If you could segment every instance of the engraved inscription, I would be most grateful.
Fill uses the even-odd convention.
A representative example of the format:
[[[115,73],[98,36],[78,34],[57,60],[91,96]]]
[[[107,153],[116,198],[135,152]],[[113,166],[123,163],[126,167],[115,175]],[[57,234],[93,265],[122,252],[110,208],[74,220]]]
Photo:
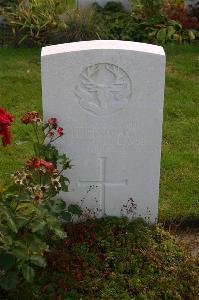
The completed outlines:
[[[100,63],[88,67],[81,73],[79,77],[79,81],[75,89],[75,92],[79,99],[79,103],[82,108],[94,114],[99,115],[105,115],[116,112],[120,110],[125,108],[129,101],[131,97],[132,93],[132,83],[129,77],[126,72],[119,67],[115,65],[107,63]]]
[[[107,157],[101,157],[100,160],[100,176],[99,180],[92,180],[88,181],[84,180],[80,180],[78,181],[78,185],[79,187],[83,185],[83,186],[87,185],[86,186],[95,184],[100,186],[100,200],[99,198],[100,204],[100,209],[103,213],[104,215],[106,212],[106,205],[105,201],[106,197],[106,187],[107,185],[116,186],[124,186],[128,185],[128,179],[124,179],[126,180],[120,182],[116,182],[108,181],[106,178],[106,163]]]
[[[137,152],[142,151],[152,151],[153,147],[154,147],[153,140],[145,138],[144,131],[141,127],[143,126],[132,120],[127,120],[114,126],[107,127],[101,126],[100,128],[100,119],[98,124],[97,122],[94,127],[90,127],[89,125],[85,126],[72,126],[68,122],[66,126],[67,130],[64,138],[67,146],[73,147],[73,153],[77,148],[77,152],[80,144],[83,146],[87,153],[96,154],[99,156],[106,156],[112,153],[120,153],[126,151],[131,148],[131,151]],[[137,133],[139,129],[140,134]]]

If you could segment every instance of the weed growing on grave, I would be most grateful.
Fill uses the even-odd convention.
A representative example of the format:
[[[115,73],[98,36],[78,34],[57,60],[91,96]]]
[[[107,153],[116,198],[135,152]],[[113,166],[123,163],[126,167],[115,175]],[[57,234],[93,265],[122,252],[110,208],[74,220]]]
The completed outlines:
[[[63,135],[63,128],[58,126],[57,118],[50,118],[47,123],[43,123],[37,111],[32,111],[25,114],[21,120],[23,124],[32,126],[35,135],[33,144],[35,155],[28,160],[23,168],[17,171],[12,174],[11,184],[4,193],[0,195],[0,288],[7,289],[15,288],[22,279],[32,283],[35,276],[35,270],[46,265],[46,260],[44,254],[49,251],[49,247],[50,241],[54,241],[58,239],[63,239],[67,236],[62,227],[62,221],[70,221],[73,215],[77,215],[81,214],[81,209],[75,205],[70,205],[66,208],[66,203],[62,200],[54,197],[61,191],[68,191],[69,180],[62,173],[71,168],[71,161],[64,155],[60,155],[52,143]],[[11,128],[13,120],[13,116],[0,107],[0,136],[4,147],[11,143]],[[42,129],[45,131],[41,134]]]
[[[34,286],[27,285],[23,287],[23,295],[21,290],[14,290],[14,297],[21,300],[28,299],[98,299],[195,299],[197,292],[197,277],[199,273],[198,262],[189,256],[175,241],[171,235],[158,226],[150,226],[140,219],[132,222],[128,222],[127,218],[108,217],[100,220],[96,219],[77,224],[68,224],[65,229],[69,237],[58,242],[51,244],[51,251],[46,254],[47,268],[40,272]],[[12,294],[9,299],[13,299]]]

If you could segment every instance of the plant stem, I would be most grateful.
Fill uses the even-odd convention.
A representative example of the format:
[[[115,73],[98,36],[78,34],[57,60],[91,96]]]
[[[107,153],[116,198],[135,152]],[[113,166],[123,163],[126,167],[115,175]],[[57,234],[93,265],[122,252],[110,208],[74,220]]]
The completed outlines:
[[[34,132],[36,137],[37,142],[40,146],[40,142],[38,133],[37,128],[34,123],[31,123],[33,127]],[[40,152],[38,147],[38,156],[40,156]],[[35,150],[34,148],[34,150],[37,157],[37,154]]]

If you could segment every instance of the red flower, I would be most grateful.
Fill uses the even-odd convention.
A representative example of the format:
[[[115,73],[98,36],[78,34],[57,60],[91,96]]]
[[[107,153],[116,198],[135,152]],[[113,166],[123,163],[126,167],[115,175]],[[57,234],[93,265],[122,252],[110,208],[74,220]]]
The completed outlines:
[[[55,118],[49,118],[48,120],[48,124],[49,124],[53,125],[57,123],[57,119]]]
[[[0,108],[0,126],[7,125],[9,125],[10,126],[14,119],[13,115],[8,113],[2,108]]]
[[[26,124],[26,125],[32,122],[39,123],[41,122],[41,120],[39,116],[39,113],[35,111],[31,111],[33,112],[26,112],[22,118],[22,120],[21,118],[22,123]]]
[[[3,130],[0,131],[0,137],[1,135],[3,136],[2,140],[2,144],[5,146],[11,143],[11,137],[10,126],[5,126]]]
[[[180,3],[176,4],[170,4],[164,7],[163,11],[169,19],[174,20],[178,22],[182,25],[183,28],[188,29],[198,29],[199,27],[199,22],[197,18],[186,13],[186,12],[184,9],[184,3]]]
[[[63,128],[61,127],[60,126],[57,130],[58,135],[61,136],[63,135]]]
[[[36,157],[35,157],[31,159],[26,162],[26,165],[31,168],[32,167],[38,168],[39,166],[39,159]]]
[[[49,170],[53,169],[53,164],[50,162],[48,162],[40,158],[34,157],[33,158],[27,161],[26,165],[31,168],[31,167],[38,168],[42,166],[43,166],[47,169]]]
[[[41,166],[43,166],[47,169],[52,169],[53,168],[53,164],[50,162],[44,161],[46,160],[41,159],[40,162]]]
[[[11,143],[11,134],[10,129],[11,123],[12,123],[14,119],[13,115],[8,113],[2,108],[0,108],[0,136],[2,136],[2,142],[4,146],[5,146]]]
[[[57,119],[55,118],[49,118],[48,121],[48,123],[51,129],[57,129]]]

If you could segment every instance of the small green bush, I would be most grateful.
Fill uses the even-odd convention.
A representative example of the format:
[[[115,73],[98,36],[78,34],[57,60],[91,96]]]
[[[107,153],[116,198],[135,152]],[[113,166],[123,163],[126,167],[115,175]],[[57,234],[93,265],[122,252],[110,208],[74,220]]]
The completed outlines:
[[[68,42],[73,42],[90,40],[99,39],[101,38],[101,28],[97,25],[95,11],[93,8],[84,8],[86,9],[76,10],[70,10],[66,12],[60,16],[61,23],[65,25],[63,26],[59,26],[55,29],[51,31],[51,35],[49,37],[48,42],[51,44],[61,43]]]
[[[145,16],[150,18],[152,17],[159,16],[162,8],[163,6],[163,0],[140,0],[141,5],[142,5]]]
[[[197,287],[199,271],[198,265],[198,261],[191,257],[178,245],[170,234],[158,226],[149,226],[141,219],[129,223],[125,218],[108,217],[100,220],[91,220],[84,223],[67,225],[65,229],[68,234],[67,238],[61,242],[52,244],[51,251],[47,256],[47,268],[40,272],[35,285],[31,286],[27,285],[23,287],[23,292],[15,289],[14,294],[10,295],[10,299],[39,299],[43,300],[54,299],[102,299],[106,300],[113,299],[136,299],[134,300],[144,299],[148,300],[161,299],[165,300],[172,299],[196,299],[198,291]]]
[[[48,42],[48,38],[52,31],[59,26],[64,26],[58,18],[58,10],[59,2],[52,0],[30,0],[28,6],[24,5],[23,1],[19,3],[16,7],[10,6],[12,7],[7,6],[2,10],[2,14],[10,27],[11,27],[13,34],[15,38],[15,43],[18,44],[24,43],[29,44],[44,45]]]
[[[10,6],[5,7],[2,11],[2,14],[7,22],[13,33],[14,43],[18,45],[20,44],[37,45],[41,46],[54,43],[73,42],[83,40],[99,39],[100,37],[99,30],[95,20],[95,11],[91,8],[78,10],[72,9],[69,10],[66,2],[64,6],[64,2],[60,0],[55,1],[53,0],[30,0],[28,6],[24,6],[23,2],[19,3],[16,7]]]
[[[113,9],[114,5],[112,3],[110,10],[108,4],[103,8],[96,6],[96,16],[99,26],[101,29],[101,34],[102,38],[107,39],[117,39],[135,41],[140,42],[144,42],[157,43],[162,44],[170,42],[190,42],[199,39],[199,31],[194,29],[184,29],[180,23],[176,21],[170,19],[165,15],[161,11],[161,3],[156,2],[152,1],[154,5],[147,7],[152,10],[148,12],[146,7],[137,8],[132,14],[125,12],[117,5],[115,5],[115,9]],[[146,5],[147,1],[142,1]]]

